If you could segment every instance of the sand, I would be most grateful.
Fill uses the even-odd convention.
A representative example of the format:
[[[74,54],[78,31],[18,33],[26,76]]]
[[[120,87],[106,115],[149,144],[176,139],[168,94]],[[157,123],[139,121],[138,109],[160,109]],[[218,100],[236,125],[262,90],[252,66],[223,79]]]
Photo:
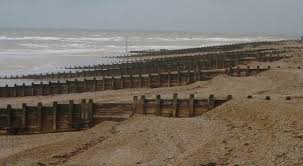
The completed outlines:
[[[77,132],[73,132],[16,136],[0,136],[0,164],[21,165],[82,165],[127,166],[140,165],[144,166],[155,165],[162,165],[181,166],[186,165],[201,166],[224,165],[303,165],[303,74],[303,57],[295,56],[294,57],[271,63],[263,63],[257,62],[249,65],[272,66],[272,69],[254,76],[240,78],[220,75],[211,80],[198,82],[193,84],[179,87],[148,89],[139,89],[107,91],[88,93],[48,96],[4,99],[0,101],[1,106],[8,104],[20,105],[24,102],[36,105],[38,100],[48,104],[55,101],[79,100],[83,98],[92,98],[96,101],[103,102],[131,101],[133,95],[139,96],[144,94],[149,98],[155,98],[156,94],[160,94],[164,98],[171,98],[173,93],[178,93],[180,98],[186,98],[193,93],[198,98],[204,98],[212,94],[218,97],[224,97],[230,94],[234,96],[232,100],[199,117],[191,118],[169,118],[153,116],[136,115],[125,121],[119,122],[103,122],[88,130]],[[285,100],[285,96],[291,96],[293,100]],[[265,100],[265,96],[271,96],[271,100]],[[252,95],[253,99],[247,99],[247,95]],[[300,65],[302,69],[298,69]]]

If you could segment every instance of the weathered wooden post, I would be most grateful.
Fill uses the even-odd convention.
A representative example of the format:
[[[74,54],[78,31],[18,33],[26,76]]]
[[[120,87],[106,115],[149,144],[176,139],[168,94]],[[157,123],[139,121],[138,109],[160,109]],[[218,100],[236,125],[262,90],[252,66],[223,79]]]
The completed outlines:
[[[48,85],[49,89],[48,87],[49,91],[49,95],[52,95],[53,93],[53,89],[52,91],[53,87],[52,89],[52,83],[53,82],[49,81]]]
[[[7,125],[8,127],[12,127],[12,107],[9,103],[7,106]]]
[[[25,103],[23,103],[22,106],[22,117],[21,121],[23,129],[24,128],[26,128],[27,124],[26,125],[27,113],[27,107]]]
[[[194,74],[195,76],[195,81],[201,81],[201,71],[200,70],[196,70]]]
[[[96,86],[97,82],[95,76],[93,79],[92,86],[92,90],[93,92],[97,90],[96,89],[97,84]],[[89,92],[89,87],[88,90]]]
[[[257,73],[261,72],[260,71],[260,66],[257,66]]]
[[[78,93],[79,92],[79,88],[77,87],[79,87],[78,83],[79,85],[78,80],[79,79],[75,79],[74,84],[75,82],[75,93]]]
[[[132,74],[129,75],[130,83],[130,88],[133,88],[134,87],[133,82],[133,78]]]
[[[140,107],[139,110],[140,108],[140,113],[145,114],[146,114],[145,107],[146,99],[145,101],[145,97],[143,94],[141,97],[140,103]]]
[[[168,72],[168,87],[171,87],[171,72]]]
[[[88,104],[88,115],[89,119],[88,117],[89,122],[89,126],[92,126],[94,124],[93,119],[95,113],[94,108],[94,106],[93,99],[89,99]]]
[[[120,84],[120,88],[123,89],[124,89],[124,81],[125,83],[123,75],[121,74]]]
[[[186,73],[186,84],[189,84],[190,82],[190,77],[191,73],[189,69]]]
[[[16,97],[17,97],[17,89],[18,89],[16,84],[14,84],[13,91],[13,96]]]
[[[241,70],[239,66],[237,68],[237,76],[240,77],[241,75]]]
[[[66,90],[66,94],[69,94],[70,92],[69,88],[70,90],[70,85],[68,80],[65,81]]]
[[[251,74],[250,66],[247,66],[246,76],[250,76]]]
[[[72,129],[73,125],[73,115],[74,105],[74,101],[73,100],[69,100],[68,109],[68,115],[69,121],[69,125]]]
[[[233,96],[232,98],[232,95],[228,95],[227,98],[227,100],[232,100]]]
[[[35,85],[32,81],[31,86],[31,96],[35,96]]]
[[[158,95],[156,97],[156,112],[155,112],[157,116],[161,116],[161,97],[162,96]]]
[[[157,87],[161,87],[161,73],[158,73],[158,78]]]
[[[53,131],[57,130],[57,115],[58,103],[57,102],[53,102],[52,115],[52,130],[55,130]]]
[[[106,80],[105,76],[101,77],[103,78],[102,81],[102,89],[103,91],[106,90],[106,86],[105,88],[106,83],[105,85]]]
[[[151,76],[151,75],[152,74],[148,73],[148,87],[151,88],[151,83],[152,85],[151,79],[152,81]]]
[[[210,110],[214,108],[215,108],[215,99],[213,94],[212,93],[209,97],[208,102],[208,109]]]
[[[21,93],[21,97],[24,97],[25,95],[25,83],[23,83],[22,86]]]
[[[134,112],[132,113],[137,113],[138,109],[138,97],[137,96],[133,96],[133,106]]]
[[[190,117],[194,117],[195,115],[195,101],[194,97],[195,99],[194,94],[190,94],[189,101],[189,115]]]
[[[2,97],[9,97],[9,89],[7,83],[4,89],[4,96]]]
[[[86,111],[87,113],[86,105],[86,101],[87,100],[83,99],[81,101],[81,111],[80,115],[81,119],[83,122],[86,121]]]
[[[43,131],[43,117],[42,108],[42,104],[40,101],[37,106],[37,121],[39,125],[40,129],[40,131]]]
[[[181,74],[179,70],[177,72],[177,83],[179,87],[181,84]]]
[[[112,75],[111,77],[111,89],[114,90],[115,88],[115,79]]]
[[[177,117],[178,115],[178,95],[179,94],[175,93],[173,95],[173,108],[174,108],[172,112],[172,117]]]
[[[88,92],[88,86],[87,79],[85,77],[83,83],[84,88],[84,92]]]

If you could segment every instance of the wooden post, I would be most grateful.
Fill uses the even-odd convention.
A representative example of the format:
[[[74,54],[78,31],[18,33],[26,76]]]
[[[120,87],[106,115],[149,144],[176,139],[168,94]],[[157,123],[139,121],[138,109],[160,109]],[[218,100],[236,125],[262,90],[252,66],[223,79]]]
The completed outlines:
[[[215,100],[214,95],[211,94],[209,97],[208,102],[208,109],[210,110],[214,108],[215,108]]]
[[[31,84],[31,96],[35,96],[35,86],[33,82]]]
[[[247,66],[247,69],[246,76],[250,76],[251,75],[250,70],[250,66]]]
[[[194,94],[190,94],[189,101],[189,115],[190,117],[194,117],[195,115],[195,103]]]
[[[260,66],[257,66],[257,73],[261,72],[260,71]]]
[[[82,99],[81,104],[81,115],[80,113],[81,117],[81,120],[86,121],[87,119],[87,113],[86,104],[86,100],[84,99]]]
[[[145,116],[146,113],[145,108],[145,104],[146,100],[145,102],[145,97],[143,94],[141,97],[140,103],[140,107],[139,110],[140,108],[140,113],[144,114]]]
[[[122,74],[121,74],[120,87],[122,89],[124,89],[124,78]]]
[[[25,83],[23,83],[22,86],[21,93],[21,97],[24,97],[25,95]]]
[[[57,130],[57,113],[58,109],[57,111],[58,107],[58,103],[57,102],[53,102],[52,118],[52,128],[53,130]]]
[[[16,97],[17,97],[17,86],[18,85],[14,84],[13,92],[13,96]]]
[[[38,122],[40,127],[40,131],[44,130],[43,129],[43,119],[42,108],[42,104],[40,101],[37,106],[37,122]]]
[[[171,72],[168,72],[168,87],[171,87]]]
[[[73,126],[73,115],[74,105],[74,101],[73,100],[69,100],[68,111],[69,122],[71,129]]]
[[[79,84],[78,86],[78,80],[76,78],[74,82],[75,84],[75,92],[78,93],[79,91],[79,87],[78,89]]]
[[[9,89],[7,83],[4,89],[4,96],[2,97],[9,97]]]
[[[156,114],[157,116],[161,116],[162,112],[161,114],[161,97],[162,96],[158,95],[156,97]]]
[[[25,128],[26,128],[27,124],[26,125],[27,113],[27,107],[25,103],[23,103],[22,106],[22,121],[21,119],[22,127]]]
[[[96,88],[97,84],[96,86],[97,82],[95,76],[93,79],[92,87],[92,91],[96,91]],[[89,92],[89,89],[88,90]]]
[[[241,72],[240,67],[237,67],[237,76],[240,77],[241,76]]]
[[[181,84],[181,75],[179,69],[177,72],[177,83],[179,87]]]
[[[94,111],[94,106],[93,99],[89,99],[88,106],[88,114],[89,126],[93,125],[93,121]]]
[[[142,83],[143,84],[142,76],[143,75],[139,74],[139,88],[142,88],[143,87]]]
[[[133,88],[133,77],[130,73],[129,77],[130,81],[130,88]]]
[[[115,80],[113,76],[111,78],[111,89],[113,89],[114,91],[115,87]]]
[[[84,86],[84,92],[88,92],[88,86],[87,79],[85,77],[83,82]]]
[[[187,84],[190,83],[190,70],[188,70],[186,74],[186,82]]]
[[[7,106],[7,125],[8,127],[12,127],[12,107],[9,103]]]
[[[161,87],[161,73],[158,73],[158,80],[157,87]]]
[[[232,95],[228,95],[227,98],[227,100],[232,100],[233,96],[232,98]]]
[[[52,88],[53,90],[52,86],[52,82],[50,80],[48,84],[49,90],[49,95],[52,95],[53,94],[52,90],[53,92]]]
[[[152,74],[148,73],[148,87],[151,88],[151,83],[152,85],[151,79],[151,75]]]
[[[137,113],[138,107],[138,97],[137,96],[133,96],[133,106],[134,112],[132,113]]]
[[[65,84],[66,86],[66,93],[69,94],[70,90],[69,92],[70,87],[69,89],[70,85],[69,87],[69,81],[67,79]]]
[[[178,94],[174,93],[176,94],[173,94],[173,108],[174,108],[172,113],[172,117],[178,117]]]
[[[103,92],[106,88],[105,87],[106,84],[105,83],[106,79],[103,75],[102,86],[102,87]]]

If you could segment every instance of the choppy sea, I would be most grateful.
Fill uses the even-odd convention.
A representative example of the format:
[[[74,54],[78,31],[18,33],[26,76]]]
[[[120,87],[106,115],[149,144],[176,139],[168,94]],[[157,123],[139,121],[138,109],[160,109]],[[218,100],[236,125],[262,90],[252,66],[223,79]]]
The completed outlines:
[[[138,32],[124,31],[126,32],[118,31],[90,30],[55,29],[0,29],[0,76],[18,75],[25,74],[36,73],[57,72],[61,70],[65,67],[79,65],[88,65],[114,62],[120,60],[117,58],[107,58],[124,55],[126,51],[126,41],[128,41],[128,51],[141,50],[175,49],[219,45],[244,42],[259,41],[278,40],[290,38],[289,36],[281,35],[257,34],[241,34],[219,33],[201,33],[179,32],[148,32],[142,31]]]

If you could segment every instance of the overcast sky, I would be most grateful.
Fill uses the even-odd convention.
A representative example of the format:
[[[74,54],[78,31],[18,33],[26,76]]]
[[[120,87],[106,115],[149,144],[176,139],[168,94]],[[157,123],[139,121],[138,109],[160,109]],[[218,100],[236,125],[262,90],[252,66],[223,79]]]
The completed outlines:
[[[18,27],[71,28],[111,29],[122,30],[156,30],[218,32],[267,32],[290,33],[303,33],[303,0],[0,0],[0,27]]]

